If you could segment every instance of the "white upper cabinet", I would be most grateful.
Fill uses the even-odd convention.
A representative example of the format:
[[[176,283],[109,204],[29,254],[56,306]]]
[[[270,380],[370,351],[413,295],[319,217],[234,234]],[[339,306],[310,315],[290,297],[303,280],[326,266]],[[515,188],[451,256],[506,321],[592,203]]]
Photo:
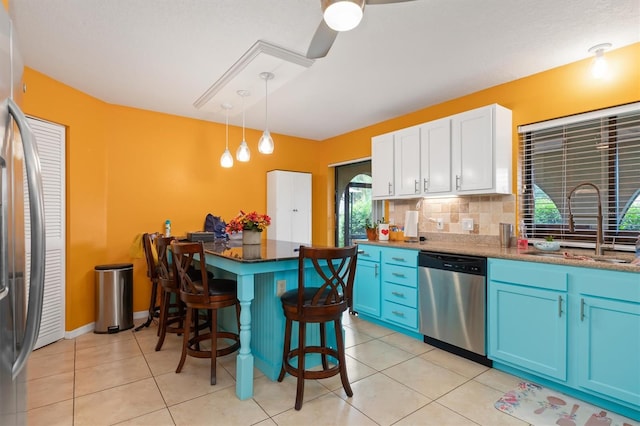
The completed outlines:
[[[394,133],[389,133],[372,138],[372,197],[378,199],[391,198],[395,195],[394,174]]]
[[[512,186],[511,182],[512,142],[512,111],[495,104],[455,115],[451,118],[452,128],[452,167],[456,194],[472,194],[495,193],[510,194]]]
[[[496,104],[487,106],[372,138],[372,159],[373,197],[378,199],[409,198],[450,195],[485,194],[512,194],[512,111]]]
[[[420,152],[421,176],[422,180],[421,187],[421,193],[425,196],[432,194],[439,194],[448,193],[452,191],[451,180],[452,176],[451,171],[451,120],[448,118],[427,123],[420,126]]]
[[[394,133],[394,149],[395,155],[394,168],[394,172],[396,188],[396,195],[401,196],[410,195],[417,196],[421,195],[420,156],[416,154],[420,152],[420,128],[416,126],[398,131]]]

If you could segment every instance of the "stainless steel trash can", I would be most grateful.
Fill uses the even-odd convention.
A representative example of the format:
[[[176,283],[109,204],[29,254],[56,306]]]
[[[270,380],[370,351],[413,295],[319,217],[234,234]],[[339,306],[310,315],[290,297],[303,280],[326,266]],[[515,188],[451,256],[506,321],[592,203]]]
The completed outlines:
[[[121,264],[115,264],[99,265],[95,266],[96,300],[96,310],[95,333],[116,333],[133,327],[133,264],[129,263],[123,263]]]

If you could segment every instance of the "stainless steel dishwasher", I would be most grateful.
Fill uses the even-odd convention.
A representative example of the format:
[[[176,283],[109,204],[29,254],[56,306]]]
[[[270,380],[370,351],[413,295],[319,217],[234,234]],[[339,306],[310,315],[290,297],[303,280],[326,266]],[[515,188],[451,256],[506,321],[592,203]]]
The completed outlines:
[[[486,258],[421,251],[418,258],[419,292],[419,328],[425,342],[432,345],[491,367],[491,362],[486,356],[486,263]]]

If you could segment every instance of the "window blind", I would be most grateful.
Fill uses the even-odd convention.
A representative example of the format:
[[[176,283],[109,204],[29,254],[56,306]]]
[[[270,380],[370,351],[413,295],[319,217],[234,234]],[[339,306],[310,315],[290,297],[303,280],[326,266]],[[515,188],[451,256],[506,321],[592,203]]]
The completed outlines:
[[[523,188],[523,199],[521,215],[521,225],[528,238],[544,238],[548,236],[567,242],[582,242],[594,246],[600,219],[597,212],[602,211],[601,222],[605,244],[633,245],[640,232],[640,102],[556,120],[520,127],[520,159]],[[574,225],[573,231],[570,226],[570,212]]]

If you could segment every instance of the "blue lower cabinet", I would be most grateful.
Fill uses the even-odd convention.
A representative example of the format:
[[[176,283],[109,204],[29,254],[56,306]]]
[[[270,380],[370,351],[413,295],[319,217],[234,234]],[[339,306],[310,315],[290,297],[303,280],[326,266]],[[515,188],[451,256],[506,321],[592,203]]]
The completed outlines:
[[[619,399],[635,405],[640,409],[640,304],[581,295],[579,303],[578,342],[577,382],[580,387]]]
[[[374,318],[380,318],[381,312],[381,282],[380,259],[380,248],[376,246],[364,245],[358,244],[358,259],[356,267],[356,272],[353,291],[353,309],[355,312],[365,314]]]
[[[489,295],[491,307],[488,318],[489,337],[489,358],[506,362],[542,375],[565,381],[567,373],[567,336],[566,293],[491,281]]]
[[[495,259],[489,259],[488,276],[488,354],[495,367],[536,380],[550,387],[557,386],[559,390],[640,421],[640,273]]]

